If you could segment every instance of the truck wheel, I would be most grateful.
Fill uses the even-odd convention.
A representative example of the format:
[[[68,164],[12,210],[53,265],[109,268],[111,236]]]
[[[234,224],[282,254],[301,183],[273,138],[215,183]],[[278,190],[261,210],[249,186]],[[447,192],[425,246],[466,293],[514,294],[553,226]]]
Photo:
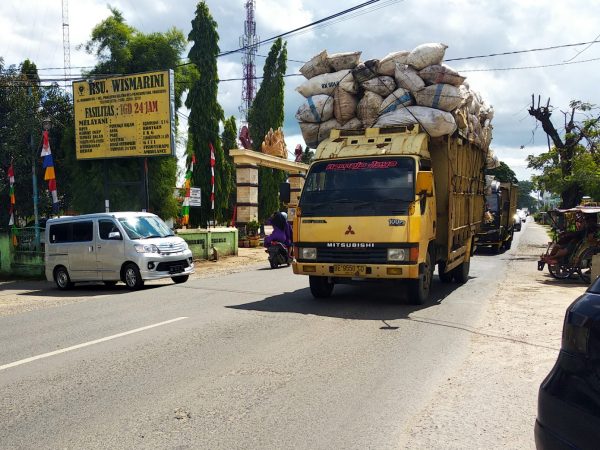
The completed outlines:
[[[67,269],[62,266],[58,266],[54,271],[54,279],[56,284],[59,289],[63,290],[67,290],[73,287],[73,284],[70,279]]]
[[[409,299],[412,304],[422,305],[428,300],[432,281],[434,267],[431,261],[431,255],[428,251],[422,272],[417,280],[408,280],[408,289]]]
[[[309,283],[311,292],[314,298],[327,298],[331,296],[334,287],[334,283],[330,281],[327,277],[313,276],[309,276]]]
[[[457,283],[462,284],[467,283],[469,275],[470,263],[465,261],[454,269],[452,270],[452,274],[454,279]]]
[[[445,271],[446,264],[444,262],[440,262],[439,264],[438,262],[438,275],[440,280],[444,283],[450,283],[452,280],[453,276],[452,271],[447,272],[443,272]]]
[[[129,289],[133,290],[140,289],[144,285],[144,281],[141,277],[140,271],[136,265],[132,263],[128,263],[124,268],[123,273],[123,280]]]

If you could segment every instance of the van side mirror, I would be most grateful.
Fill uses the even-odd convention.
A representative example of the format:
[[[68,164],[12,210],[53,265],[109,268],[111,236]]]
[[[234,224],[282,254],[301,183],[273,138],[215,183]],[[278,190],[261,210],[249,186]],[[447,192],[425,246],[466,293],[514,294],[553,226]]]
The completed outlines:
[[[284,182],[280,184],[279,191],[279,196],[281,201],[286,204],[290,203],[291,195],[291,190],[290,183],[286,182]]]
[[[416,193],[419,194],[425,193],[428,197],[433,195],[433,172],[424,171],[417,174],[416,187]]]
[[[109,240],[122,240],[120,232],[116,231],[114,232],[109,232],[108,237]]]

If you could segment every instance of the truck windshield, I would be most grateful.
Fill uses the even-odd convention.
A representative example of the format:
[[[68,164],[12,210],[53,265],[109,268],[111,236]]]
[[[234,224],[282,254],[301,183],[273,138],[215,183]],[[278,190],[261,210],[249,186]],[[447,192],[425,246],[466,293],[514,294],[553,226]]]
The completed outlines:
[[[318,162],[313,165],[308,173],[299,204],[303,215],[354,216],[379,214],[383,215],[390,214],[401,215],[406,214],[410,201],[414,201],[414,172],[415,164],[412,158],[402,157],[400,158],[374,158],[354,159]]]
[[[133,239],[160,238],[173,235],[173,234],[167,225],[158,217],[146,216],[133,216],[131,217],[119,218],[120,223],[131,240]]]
[[[486,209],[490,211],[496,212],[499,211],[499,196],[496,194],[491,194],[486,196]]]

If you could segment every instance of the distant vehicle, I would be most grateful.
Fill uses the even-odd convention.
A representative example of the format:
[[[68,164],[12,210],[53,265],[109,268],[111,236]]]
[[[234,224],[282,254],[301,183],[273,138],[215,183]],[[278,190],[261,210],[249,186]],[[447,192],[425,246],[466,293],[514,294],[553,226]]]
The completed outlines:
[[[525,210],[519,209],[517,210],[517,214],[522,222],[526,222],[527,216],[528,214],[524,211]]]
[[[555,365],[540,387],[538,397],[538,412],[534,431],[537,450],[558,449],[589,449],[598,448],[600,441],[600,277],[583,294],[568,307],[564,321],[561,350]]]
[[[490,186],[486,198],[486,211],[485,215],[486,219],[476,237],[477,247],[489,246],[498,254],[502,249],[506,250],[510,249],[512,242],[516,224],[514,218],[516,214],[516,205],[517,201],[518,185],[513,183],[501,183],[497,181],[493,181]]]
[[[522,222],[521,218],[517,212],[515,215],[514,213],[513,220],[514,224],[513,227],[515,232],[517,232],[521,231],[522,226]]]
[[[145,280],[158,279],[170,277],[175,283],[184,283],[194,271],[193,257],[186,242],[180,237],[175,236],[169,228],[158,216],[149,213],[129,212],[115,212],[50,219],[46,224],[45,269],[46,276],[49,281],[54,280],[59,289],[69,289],[75,282],[102,281],[108,285],[113,285],[122,280],[130,289],[138,289],[142,287]]]

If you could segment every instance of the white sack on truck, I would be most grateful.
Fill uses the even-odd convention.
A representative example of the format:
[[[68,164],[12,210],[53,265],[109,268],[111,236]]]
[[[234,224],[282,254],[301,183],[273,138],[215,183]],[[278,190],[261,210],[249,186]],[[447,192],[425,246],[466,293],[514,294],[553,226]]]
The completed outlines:
[[[373,92],[384,97],[390,95],[396,88],[396,84],[393,78],[389,76],[379,76],[360,84],[364,90]]]
[[[310,79],[316,76],[326,73],[331,72],[331,69],[328,60],[328,55],[326,50],[322,50],[319,54],[315,55],[312,59],[307,62],[300,68],[300,72],[308,79]]]
[[[308,98],[299,108],[295,116],[298,121],[318,123],[326,121],[333,117],[334,100],[333,97],[326,95],[316,95]]]
[[[366,91],[363,97],[359,102],[357,108],[357,116],[362,122],[365,128],[371,127],[377,120],[379,116],[379,111],[384,98],[374,92]]]
[[[371,59],[359,64],[352,70],[352,72],[357,83],[362,83],[378,76],[376,69],[379,61],[375,59]]]
[[[445,51],[448,47],[447,45],[439,43],[427,43],[418,46],[411,51],[407,58],[407,64],[418,70],[424,69],[425,67],[441,63],[444,57]]]
[[[420,77],[417,71],[413,68],[409,66],[405,65],[397,65],[395,72],[395,80],[398,86],[406,89],[414,93],[424,88],[425,87],[425,83]]]
[[[446,84],[450,84],[458,87],[465,81],[466,77],[461,76],[460,74],[445,64],[440,64],[438,65],[434,65],[428,66],[419,71],[419,75],[426,83],[433,84],[437,84],[441,83]]]
[[[410,52],[408,51],[399,51],[390,53],[380,60],[377,66],[376,70],[379,75],[394,76],[397,64],[402,65],[406,65],[407,58]]]
[[[462,101],[462,98],[457,87],[447,84],[434,84],[414,93],[416,103],[420,106],[425,106],[446,111],[451,111],[457,108]]]
[[[391,94],[385,98],[380,107],[379,115],[382,115],[393,111],[404,106],[409,106],[413,104],[413,100],[412,96],[409,91],[403,88],[399,88]]]
[[[356,85],[351,70],[343,70],[333,73],[328,73],[316,76],[306,81],[295,89],[295,90],[305,97],[308,97],[321,94],[329,95],[333,95],[335,89],[339,87],[351,93],[356,93]]]
[[[336,119],[341,125],[356,117],[356,109],[358,101],[355,95],[352,94],[343,89],[339,88],[334,91],[334,97],[333,112]]]
[[[454,118],[450,113],[443,111],[421,106],[408,106],[380,116],[374,127],[381,128],[403,125],[419,124],[433,137],[437,137],[445,135],[450,135],[456,131],[456,124]]]
[[[364,127],[361,121],[361,120],[356,117],[354,117],[343,125],[341,128],[343,130],[359,130],[364,129]]]
[[[360,59],[361,52],[346,52],[344,53],[338,53],[330,55],[327,59],[328,63],[331,68],[333,72],[355,68],[358,64]]]
[[[341,127],[339,123],[334,119],[321,123],[314,123],[300,122],[299,125],[305,142],[308,147],[316,149],[319,143],[324,139],[329,138],[330,132],[333,129],[340,129]]]

